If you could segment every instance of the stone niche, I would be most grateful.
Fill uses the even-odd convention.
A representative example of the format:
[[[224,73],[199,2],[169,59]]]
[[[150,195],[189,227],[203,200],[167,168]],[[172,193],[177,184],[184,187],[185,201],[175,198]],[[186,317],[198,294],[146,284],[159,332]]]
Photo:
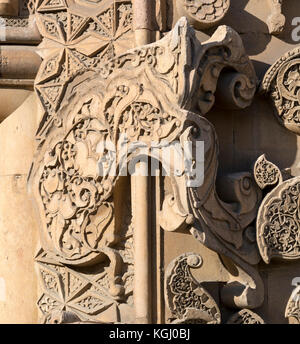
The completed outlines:
[[[99,1],[78,0],[0,0],[0,259],[0,323],[126,323],[269,324],[300,323],[300,201],[300,40],[295,14],[300,12],[300,3],[296,0],[106,0]],[[171,147],[176,147],[171,160],[166,152]]]

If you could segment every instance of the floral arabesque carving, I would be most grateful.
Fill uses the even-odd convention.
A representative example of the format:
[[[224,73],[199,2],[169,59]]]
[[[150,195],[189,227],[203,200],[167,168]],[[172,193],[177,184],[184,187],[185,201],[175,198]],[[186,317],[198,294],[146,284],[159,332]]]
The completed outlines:
[[[299,233],[299,225],[300,221],[299,214],[299,199],[300,185],[299,178],[295,177],[280,184],[265,197],[259,209],[257,220],[257,240],[260,253],[265,262],[269,263],[272,257],[279,257],[285,259],[298,259],[300,256]]]
[[[186,323],[215,324],[220,323],[221,319],[220,311],[216,303],[209,293],[194,279],[189,268],[200,268],[202,264],[202,258],[198,255],[194,253],[188,253],[180,256],[173,260],[168,266],[165,277],[165,297],[168,306],[172,314],[175,318],[172,322],[177,323]]]
[[[57,264],[77,265],[81,268],[101,263],[108,257],[118,261],[119,268],[110,275],[115,292],[109,291],[110,297],[122,297],[132,293],[132,271],[129,267],[133,263],[130,257],[132,249],[130,243],[131,236],[116,231],[113,218],[113,206],[112,194],[119,171],[119,151],[111,151],[112,144],[121,142],[123,136],[132,141],[142,139],[145,143],[168,138],[173,139],[183,130],[179,110],[166,108],[164,96],[159,100],[156,95],[156,90],[147,78],[155,78],[159,71],[162,75],[163,82],[168,79],[168,75],[164,76],[164,68],[171,72],[178,67],[176,63],[176,46],[169,66],[161,64],[165,53],[170,57],[168,49],[169,39],[165,39],[166,47],[158,45],[130,52],[117,58],[97,73],[92,70],[80,75],[69,85],[61,109],[53,114],[47,126],[47,133],[41,141],[31,173],[30,185],[36,201],[42,221],[41,236],[43,249],[54,257]],[[58,309],[61,302],[55,298],[55,305],[42,311],[51,319],[52,308],[55,312],[68,311]],[[111,157],[114,152],[117,169],[116,174],[109,174]],[[107,174],[99,175],[99,165],[106,169]],[[43,305],[52,300],[47,293],[47,300],[41,301]],[[121,269],[122,284],[117,275]],[[46,277],[42,275],[42,280],[45,286]],[[178,87],[172,83],[170,89]],[[90,314],[86,310],[86,317],[90,318]],[[127,264],[127,270],[123,268]]]
[[[243,309],[232,316],[227,322],[227,324],[250,324],[254,325],[263,324],[265,323],[263,319],[258,315],[252,311],[247,309]]]
[[[300,286],[298,285],[293,291],[287,303],[287,305],[285,311],[285,317],[289,319],[289,323],[292,324],[299,324],[300,322]]]
[[[273,64],[267,72],[262,83],[262,91],[269,95],[273,104],[276,117],[278,118],[280,123],[288,129],[297,134],[300,133],[299,126],[300,128],[300,114],[299,96],[300,86],[299,57],[300,53],[299,48],[290,51],[284,55]]]
[[[238,298],[227,290],[227,295],[231,295],[232,300],[240,300],[238,306],[258,306],[262,300],[259,276],[252,277],[253,272],[249,265],[257,263],[259,258],[255,245],[245,239],[245,230],[254,219],[260,197],[259,193],[253,184],[240,182],[245,176],[239,177],[238,184],[244,187],[237,194],[243,210],[239,212],[218,198],[215,187],[218,148],[216,134],[212,125],[203,117],[213,106],[218,80],[224,68],[228,68],[248,81],[244,84],[250,94],[254,94],[256,87],[256,78],[254,70],[243,48],[240,37],[229,27],[220,27],[210,40],[201,44],[196,38],[193,30],[187,24],[186,19],[182,18],[171,32],[158,42],[126,52],[101,65],[97,71],[93,68],[78,70],[66,86],[63,98],[57,104],[57,111],[47,113],[42,121],[37,135],[40,141],[30,175],[29,186],[34,197],[41,220],[41,236],[43,249],[55,256],[58,263],[81,267],[103,262],[109,254],[120,261],[120,267],[125,261],[119,257],[118,251],[120,236],[114,225],[113,191],[124,163],[120,148],[125,141],[148,145],[154,140],[161,149],[163,142],[205,141],[205,158],[208,163],[205,170],[205,183],[198,187],[189,186],[193,179],[189,173],[182,172],[181,176],[172,176],[175,208],[170,209],[171,214],[177,216],[188,226],[192,226],[191,231],[197,239],[210,248],[229,257],[249,273],[249,281],[239,281],[243,291]],[[231,102],[239,105],[240,90],[237,86]],[[125,160],[131,161],[135,153],[130,151]],[[116,287],[120,296],[122,288]],[[110,173],[115,165],[116,173]],[[99,174],[100,166],[105,173]],[[156,89],[165,89],[160,94]],[[169,230],[166,222],[164,229]],[[60,64],[54,64],[58,69]],[[192,319],[191,313],[187,318]]]
[[[61,256],[62,261],[77,264],[90,261],[92,257],[98,257],[102,247],[109,246],[115,242],[113,226],[110,222],[113,214],[113,206],[110,199],[118,173],[109,173],[112,166],[108,168],[104,176],[98,176],[99,161],[110,161],[110,153],[116,153],[116,161],[119,162],[118,152],[112,152],[110,145],[119,141],[124,135],[129,140],[134,141],[142,138],[147,142],[176,137],[176,133],[180,132],[182,124],[179,114],[173,111],[172,115],[168,115],[166,109],[159,109],[159,103],[154,94],[154,90],[147,89],[142,76],[143,60],[146,65],[153,63],[151,59],[155,50],[147,49],[145,56],[141,56],[140,63],[140,81],[130,78],[125,79],[125,72],[118,65],[115,72],[124,74],[123,80],[116,79],[117,84],[109,83],[110,92],[104,93],[106,78],[113,78],[113,75],[96,76],[88,78],[90,87],[81,87],[85,83],[80,82],[82,94],[78,94],[76,98],[72,95],[73,100],[76,104],[69,106],[72,102],[66,101],[67,105],[62,108],[53,119],[52,128],[53,135],[48,134],[41,156],[43,160],[38,173],[39,177],[38,186],[39,193],[37,199],[41,200],[41,213],[45,214],[45,224],[47,229],[44,234],[52,249]],[[137,63],[134,54],[123,56],[123,61],[129,64],[128,76]]]
[[[261,189],[263,189],[268,186],[274,186],[277,184],[281,183],[283,179],[282,176],[281,172],[277,166],[271,162],[266,159],[265,155],[261,155],[256,161],[254,167],[253,172],[255,180],[258,185]]]

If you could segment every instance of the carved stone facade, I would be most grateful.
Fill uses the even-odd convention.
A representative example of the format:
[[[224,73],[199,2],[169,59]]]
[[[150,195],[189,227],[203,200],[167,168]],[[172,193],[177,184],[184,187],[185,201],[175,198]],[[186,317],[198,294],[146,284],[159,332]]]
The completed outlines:
[[[127,323],[218,324],[300,323],[298,273],[300,266],[300,140],[300,93],[299,45],[291,41],[291,15],[300,9],[300,3],[292,0],[290,13],[282,0],[246,1],[214,0],[53,0],[0,1],[1,28],[0,93],[5,105],[1,108],[0,141],[4,148],[0,155],[0,185],[4,190],[0,202],[0,322],[60,324],[65,323],[123,324]],[[22,304],[22,292],[27,299]]]

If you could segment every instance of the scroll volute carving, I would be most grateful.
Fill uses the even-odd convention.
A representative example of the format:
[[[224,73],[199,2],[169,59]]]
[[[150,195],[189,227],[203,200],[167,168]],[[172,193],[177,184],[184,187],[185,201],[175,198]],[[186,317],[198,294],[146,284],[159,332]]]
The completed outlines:
[[[225,241],[228,246],[243,256],[247,260],[256,261],[258,256],[254,249],[252,257],[246,249],[244,255],[240,250],[243,244],[243,230],[253,221],[261,195],[250,178],[248,186],[249,190],[243,189],[243,183],[239,184],[240,192],[253,193],[251,204],[242,207],[242,214],[237,214],[230,205],[221,201],[217,195],[215,184],[217,167],[218,141],[214,128],[205,118],[195,114],[199,113],[203,116],[211,109],[214,104],[219,77],[224,69],[229,69],[237,75],[242,75],[247,81],[246,85],[253,98],[257,80],[253,67],[245,53],[240,37],[232,29],[222,25],[209,40],[201,44],[195,39],[193,31],[189,28],[185,31],[189,38],[181,54],[186,59],[182,61],[185,65],[181,89],[179,93],[178,102],[180,107],[195,112],[188,115],[186,119],[193,123],[193,128],[185,130],[180,137],[181,142],[186,141],[192,142],[196,145],[197,141],[205,141],[205,158],[204,183],[198,187],[187,187],[191,182],[184,176],[173,178],[172,183],[173,192],[165,200],[166,204],[163,204],[163,211],[167,209],[172,213],[171,219],[177,218],[177,227],[173,221],[167,224],[168,219],[162,220],[161,224],[165,230],[182,229],[181,223],[192,224],[194,219],[198,219],[193,225],[199,223],[199,228],[205,228],[205,237],[208,242],[211,230],[218,237]],[[232,85],[236,89],[235,96],[231,100],[237,107],[240,103],[237,99],[239,95],[238,87]],[[240,194],[240,202],[244,202]],[[179,221],[178,216],[182,218],[182,222]]]
[[[114,261],[122,263],[115,248],[120,238],[114,225],[113,217],[114,207],[112,195],[118,176],[124,172],[124,163],[132,161],[139,153],[137,149],[129,150],[125,156],[122,147],[138,143],[135,148],[149,147],[153,141],[161,151],[166,142],[190,142],[194,148],[199,141],[203,141],[205,162],[204,181],[196,186],[192,171],[181,171],[181,175],[170,176],[172,188],[171,196],[163,200],[163,209],[168,201],[168,216],[178,215],[176,224],[160,223],[167,230],[175,230],[179,227],[192,226],[191,230],[194,236],[208,247],[220,253],[228,255],[245,269],[248,263],[255,264],[259,258],[256,247],[253,242],[245,240],[245,230],[255,217],[256,205],[260,197],[251,183],[236,193],[236,198],[241,205],[242,213],[218,198],[215,184],[216,180],[218,147],[216,133],[210,122],[203,117],[213,106],[219,77],[225,67],[235,74],[248,81],[240,84],[239,77],[230,85],[235,88],[230,101],[237,106],[245,107],[244,101],[240,102],[239,98],[251,100],[250,94],[254,94],[257,80],[252,64],[246,55],[240,38],[234,30],[225,26],[220,27],[208,42],[200,43],[185,18],[181,18],[172,31],[158,42],[129,51],[111,60],[106,64],[96,69],[91,68],[73,78],[67,86],[63,100],[58,110],[45,115],[44,129],[38,133],[40,141],[30,175],[29,186],[34,197],[41,220],[41,237],[44,249],[56,256],[57,261],[63,264],[85,266],[102,260],[107,256],[114,256]],[[253,307],[261,302],[261,298],[254,299],[248,296],[259,284],[255,278],[247,282],[246,297],[241,293],[239,307]],[[249,191],[252,195],[249,208],[243,204]],[[235,183],[242,186],[240,175]],[[192,152],[191,161],[196,162]],[[165,92],[156,92],[161,88]]]
[[[256,89],[256,76],[252,65],[245,53],[240,37],[230,28],[222,26],[216,32],[208,41],[201,44],[197,43],[192,33],[187,32],[193,40],[191,47],[187,42],[188,59],[185,63],[190,67],[185,69],[185,80],[190,80],[178,104],[183,108],[191,111],[187,119],[194,124],[192,128],[188,128],[180,135],[180,142],[192,142],[195,147],[198,141],[204,141],[205,150],[204,181],[202,185],[194,187],[192,178],[187,177],[189,173],[171,179],[172,190],[166,196],[162,206],[160,225],[168,231],[189,229],[195,238],[211,249],[228,257],[237,265],[242,278],[237,279],[233,276],[221,293],[223,303],[231,307],[250,308],[258,307],[263,302],[263,284],[259,275],[251,265],[257,264],[260,259],[251,224],[255,218],[261,198],[261,192],[255,183],[250,173],[242,174],[229,177],[232,190],[224,192],[230,197],[228,203],[221,200],[216,192],[216,181],[218,149],[218,140],[213,126],[203,117],[213,106],[217,94],[218,82],[223,71],[237,81],[229,84],[235,88],[235,92],[226,92],[226,103],[234,107],[243,108],[250,104]],[[248,82],[240,83],[241,77]]]
[[[101,247],[112,246],[116,239],[112,220],[113,208],[111,196],[117,176],[120,171],[121,157],[120,150],[113,151],[110,145],[121,145],[124,135],[129,142],[138,141],[147,144],[154,141],[195,140],[202,140],[206,143],[205,154],[211,170],[210,177],[201,188],[202,200],[211,195],[216,171],[216,136],[213,128],[206,119],[188,111],[195,108],[203,115],[213,106],[213,97],[218,77],[224,67],[228,66],[247,76],[254,89],[256,81],[253,69],[242,48],[240,38],[232,29],[225,27],[219,28],[214,36],[205,44],[198,42],[193,32],[183,17],[171,32],[159,42],[131,51],[112,60],[98,72],[91,70],[78,77],[69,85],[61,107],[52,117],[37,153],[30,177],[30,184],[39,208],[42,222],[42,237],[47,248],[55,252],[63,263],[84,264],[101,258]],[[98,165],[99,161],[111,162],[111,154],[116,154],[117,174],[110,173],[113,165],[103,164],[104,176],[99,176]],[[178,195],[183,208],[188,196],[185,188],[179,188]],[[165,90],[164,94],[156,94],[159,86]]]

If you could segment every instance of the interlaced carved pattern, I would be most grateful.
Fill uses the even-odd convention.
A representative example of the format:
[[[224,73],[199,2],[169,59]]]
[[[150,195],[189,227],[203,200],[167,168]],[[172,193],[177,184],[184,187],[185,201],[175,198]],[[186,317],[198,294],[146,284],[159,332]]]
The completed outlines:
[[[173,315],[180,320],[185,320],[188,322],[197,321],[201,323],[220,323],[220,313],[217,305],[211,296],[191,275],[190,268],[198,268],[202,263],[202,259],[198,254],[188,253],[180,256],[170,263],[167,269],[165,282],[166,294],[166,298],[168,301],[168,305]],[[190,319],[189,314],[190,310],[199,311],[194,313],[200,318]]]
[[[280,257],[286,259],[296,259],[300,257],[300,224],[299,207],[300,181],[298,177],[296,177],[282,183],[266,196],[260,207],[257,220],[257,240],[261,255],[266,263],[268,263],[272,257]]]
[[[261,189],[263,189],[268,186],[273,186],[277,184],[282,182],[282,177],[281,172],[277,166],[265,158],[265,155],[263,155],[259,157],[255,163],[254,168],[254,177],[256,182]]]
[[[252,325],[260,324],[264,324],[264,320],[262,318],[252,311],[247,309],[243,309],[232,316],[227,322],[227,324],[254,324]]]
[[[77,315],[80,320],[92,320],[97,321],[101,312],[111,307],[118,307],[120,299],[116,294],[113,298],[109,285],[104,286],[97,279],[104,280],[107,275],[110,280],[111,276],[110,268],[104,267],[103,272],[95,276],[82,273],[69,268],[63,264],[59,264],[50,256],[41,251],[36,258],[41,280],[44,285],[44,291],[37,303],[43,317],[42,322],[51,323],[54,314],[58,313],[67,312]]]
[[[193,233],[202,243],[217,251],[236,257],[239,265],[242,259],[256,263],[256,248],[252,243],[243,245],[243,230],[252,222],[259,196],[248,184],[247,197],[251,194],[251,207],[244,210],[243,214],[237,214],[228,206],[219,200],[215,191],[215,180],[217,168],[217,139],[213,126],[203,117],[213,105],[218,79],[224,67],[228,67],[243,75],[251,92],[255,91],[256,79],[254,69],[246,55],[239,35],[227,27],[220,27],[207,44],[198,41],[193,30],[187,24],[186,19],[182,18],[171,32],[158,42],[132,50],[111,59],[97,68],[78,68],[66,85],[63,76],[72,70],[67,63],[57,63],[56,57],[60,61],[69,54],[65,47],[65,36],[56,22],[67,23],[69,19],[57,9],[54,17],[47,17],[50,39],[55,42],[48,68],[41,68],[44,85],[38,85],[38,92],[46,92],[49,106],[56,111],[48,111],[41,122],[37,135],[39,143],[29,178],[29,185],[37,205],[41,220],[41,237],[44,251],[51,253],[59,264],[71,266],[75,269],[94,266],[108,258],[114,262],[110,282],[113,286],[109,296],[123,297],[132,277],[129,265],[124,271],[125,258],[130,260],[131,241],[125,242],[123,254],[118,252],[122,239],[115,226],[113,192],[122,168],[122,152],[120,148],[124,142],[124,135],[128,143],[137,142],[144,145],[154,141],[162,148],[163,142],[205,141],[206,183],[198,188],[186,187],[190,177],[183,175],[173,180],[177,211],[181,221],[194,222]],[[253,287],[245,289],[245,293],[251,292],[255,293],[260,286],[251,281]],[[83,53],[78,40],[71,50]],[[196,309],[207,322],[216,320],[205,317],[202,309]],[[200,301],[207,307],[209,303],[204,296]],[[185,320],[194,318],[188,309]],[[136,153],[131,152],[127,157],[130,162]],[[256,305],[261,301],[260,297],[252,302]],[[248,300],[248,296],[241,295],[241,300]],[[103,22],[104,27],[109,21],[109,16]],[[113,171],[115,161],[116,173],[108,173]],[[60,43],[64,49],[56,49]],[[205,230],[205,241],[201,236]],[[239,252],[242,245],[245,252]],[[45,85],[50,80],[55,83]],[[198,58],[190,59],[191,54]],[[100,168],[106,173],[100,174]],[[87,304],[92,300],[88,297]],[[214,56],[211,62],[209,56]],[[62,84],[65,90],[61,92]],[[234,96],[238,96],[238,89]],[[83,300],[81,306],[86,304]]]
[[[262,90],[270,95],[273,104],[275,109],[276,116],[283,125],[288,129],[298,134],[300,133],[300,105],[299,101],[300,87],[300,52],[299,47],[290,51],[283,56],[277,61],[273,65],[266,74],[262,83]]]
[[[300,286],[298,285],[293,291],[287,303],[287,305],[285,311],[285,317],[290,319],[290,323],[294,323],[299,324],[300,322]]]
[[[132,8],[131,1],[126,0],[122,1],[116,0],[97,4],[95,8],[91,8],[83,3],[79,9],[71,3],[67,5],[64,0],[57,1],[45,1],[36,3],[36,16],[38,28],[44,38],[39,47],[40,53],[44,60],[41,65],[35,81],[35,87],[46,112],[44,119],[38,133],[42,134],[53,112],[57,111],[64,95],[68,82],[78,73],[90,68],[97,70],[112,58],[133,47],[132,26]]]

